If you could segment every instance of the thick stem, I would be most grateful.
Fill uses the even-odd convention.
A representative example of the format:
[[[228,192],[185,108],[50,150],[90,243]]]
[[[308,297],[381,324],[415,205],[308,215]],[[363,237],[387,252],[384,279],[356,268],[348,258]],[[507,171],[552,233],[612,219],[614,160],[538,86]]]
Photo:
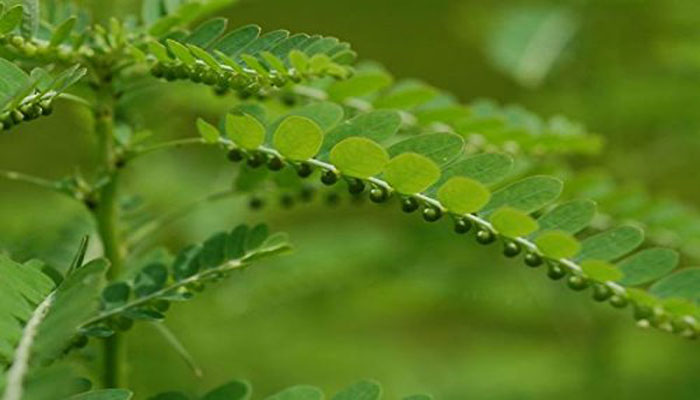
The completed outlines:
[[[109,177],[108,183],[101,188],[98,194],[98,202],[94,213],[96,220],[98,232],[104,249],[104,256],[110,261],[111,265],[107,275],[108,280],[112,281],[120,275],[123,265],[124,258],[118,224],[118,173],[115,163],[114,141],[113,137],[114,115],[114,97],[111,86],[107,83],[98,91],[97,104],[95,112],[95,131],[98,141],[102,167]],[[104,345],[103,364],[103,385],[108,388],[120,387],[126,385],[126,359],[124,338],[118,333],[105,340]]]

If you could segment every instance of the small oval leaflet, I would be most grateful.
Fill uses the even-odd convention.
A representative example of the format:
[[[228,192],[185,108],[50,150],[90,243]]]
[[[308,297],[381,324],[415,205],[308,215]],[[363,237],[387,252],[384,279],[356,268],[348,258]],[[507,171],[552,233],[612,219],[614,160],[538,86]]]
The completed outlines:
[[[524,236],[530,234],[538,229],[538,224],[533,218],[526,213],[511,207],[504,207],[497,210],[490,216],[490,220],[496,230],[505,236],[513,238]]]
[[[378,383],[371,381],[361,381],[348,386],[350,387],[345,388],[332,397],[332,400],[379,400],[382,395],[382,387]]]
[[[264,400],[323,400],[324,396],[323,392],[319,389],[315,387],[306,385],[298,385],[286,389],[278,393],[268,397]]]
[[[582,243],[582,249],[576,259],[579,260],[594,259],[606,261],[610,261],[628,254],[641,245],[644,239],[643,231],[638,228],[630,226],[624,226],[609,230],[585,239]]]
[[[580,265],[584,273],[590,278],[601,282],[616,281],[623,278],[623,273],[617,269],[614,265],[602,260],[585,260]]]
[[[580,243],[574,236],[567,232],[562,230],[547,230],[549,231],[544,231],[535,239],[535,243],[543,255],[556,259],[565,259],[573,257],[580,251],[581,247]]]
[[[391,146],[387,150],[392,157],[403,153],[411,152],[420,154],[430,159],[440,166],[445,165],[456,158],[462,153],[464,146],[464,141],[462,137],[453,133],[431,133],[414,136],[399,142]]]
[[[433,161],[424,156],[413,153],[405,153],[391,159],[384,169],[384,178],[397,192],[405,194],[412,194],[419,193],[425,190],[437,181],[440,176],[440,169]]]
[[[232,381],[213,390],[206,394],[201,400],[244,400],[248,398],[253,390],[247,382],[239,381]]]
[[[359,115],[338,125],[326,134],[322,148],[322,153],[327,152],[337,144],[346,138],[358,136],[364,137],[380,143],[394,135],[401,128],[401,118],[397,111],[390,110],[378,110]]]
[[[389,161],[389,156],[384,148],[370,139],[359,137],[351,137],[340,142],[330,151],[330,161],[345,175],[358,178],[368,178],[381,173],[385,166]]]
[[[318,153],[323,139],[323,133],[320,127],[313,121],[307,118],[298,116],[290,116],[281,122],[274,134],[273,143],[276,149],[284,156],[295,161],[300,161],[310,159]]]
[[[650,248],[639,252],[625,259],[619,263],[619,268],[626,275],[620,282],[622,285],[631,286],[639,285],[651,282],[669,273],[676,268],[679,262],[679,255],[676,251],[665,248]]]
[[[548,176],[533,176],[516,182],[500,190],[494,192],[490,202],[482,211],[483,214],[488,214],[503,206],[508,206],[518,209],[527,213],[532,213],[544,207],[556,199],[560,195],[563,186],[562,181],[556,178]]]
[[[219,130],[214,126],[203,119],[199,118],[196,123],[198,131],[204,140],[208,143],[215,143],[218,141],[220,134]]]
[[[264,142],[266,133],[265,128],[256,118],[249,114],[245,113],[237,113],[226,115],[226,134],[234,143],[242,148],[249,150],[254,150],[261,146]]]
[[[486,153],[469,157],[451,164],[444,169],[441,181],[445,181],[454,176],[462,176],[471,178],[480,182],[486,185],[494,184],[500,181],[510,172],[513,162],[512,158],[504,154],[498,153]]]
[[[596,210],[595,202],[588,200],[575,200],[559,205],[538,219],[538,222],[542,230],[562,230],[574,234],[582,230],[588,226],[594,218]]]
[[[477,181],[469,178],[457,176],[452,178],[443,184],[439,189],[437,193],[438,200],[450,211],[459,214],[465,214],[475,212],[482,208],[490,199],[490,192],[484,185]]]
[[[650,287],[649,292],[661,298],[672,298],[674,297],[687,299],[694,302],[700,302],[700,268],[696,267],[681,270],[664,278]]]

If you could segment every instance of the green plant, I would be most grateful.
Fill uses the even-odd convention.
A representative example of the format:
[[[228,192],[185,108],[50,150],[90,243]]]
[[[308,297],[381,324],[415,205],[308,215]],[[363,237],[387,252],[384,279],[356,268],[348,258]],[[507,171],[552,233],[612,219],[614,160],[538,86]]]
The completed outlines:
[[[456,234],[475,233],[476,242],[486,245],[499,242],[506,257],[522,256],[526,266],[546,268],[550,279],[564,279],[572,290],[592,289],[593,298],[619,308],[630,306],[638,323],[695,338],[700,331],[697,302],[700,296],[700,270],[686,267],[674,273],[680,261],[676,251],[648,246],[641,228],[631,225],[599,229],[594,201],[571,199],[556,205],[564,185],[558,177],[570,169],[565,155],[597,153],[602,140],[562,116],[546,121],[518,107],[501,107],[485,101],[463,106],[451,96],[419,81],[398,82],[377,63],[355,63],[355,51],[335,38],[276,31],[263,34],[258,26],[246,25],[227,32],[227,20],[218,18],[196,23],[231,1],[144,1],[141,18],[111,19],[106,26],[91,22],[86,13],[68,2],[21,1],[4,4],[0,18],[1,56],[2,129],[17,130],[19,124],[51,113],[57,98],[76,102],[90,109],[100,163],[87,177],[77,174],[55,182],[11,171],[0,171],[2,177],[46,187],[80,201],[93,217],[105,257],[83,264],[88,243],[81,244],[73,264],[60,272],[34,261],[22,264],[3,257],[0,299],[0,354],[3,367],[0,383],[5,400],[77,395],[73,398],[128,398],[124,373],[123,333],[137,320],[162,321],[171,301],[188,301],[197,291],[258,259],[290,248],[283,235],[269,235],[264,224],[215,234],[201,244],[182,249],[175,258],[139,259],[153,232],[168,222],[169,215],[149,221],[126,236],[119,202],[121,173],[135,160],[150,153],[183,146],[215,146],[233,162],[243,163],[233,188],[213,197],[247,193],[256,207],[271,193],[281,193],[283,205],[293,203],[293,195],[325,190],[332,200],[341,198],[342,187],[355,199],[365,195],[374,203],[397,203],[405,213],[420,213],[427,222],[452,219]],[[176,80],[210,86],[216,94],[231,102],[230,111],[215,124],[200,118],[195,125],[201,136],[164,142],[150,139],[135,122],[133,100],[143,88]],[[85,381],[62,379],[67,374],[55,360],[84,345],[88,337],[104,341],[101,391],[87,392]],[[337,395],[337,399],[378,398],[382,392],[375,383],[363,382]],[[204,399],[247,398],[250,388],[234,382],[205,395]],[[317,388],[295,387],[270,399],[323,398]],[[157,325],[186,359],[190,358],[163,325]],[[156,399],[187,398],[171,392]]]

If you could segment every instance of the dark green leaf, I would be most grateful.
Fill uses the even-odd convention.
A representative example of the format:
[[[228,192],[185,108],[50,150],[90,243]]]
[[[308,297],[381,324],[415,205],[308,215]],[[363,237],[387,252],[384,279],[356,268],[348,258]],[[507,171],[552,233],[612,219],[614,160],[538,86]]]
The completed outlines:
[[[163,288],[167,280],[168,275],[166,266],[159,263],[154,263],[143,268],[137,275],[134,282],[134,292],[137,297],[143,297],[151,294]]]
[[[527,213],[532,213],[544,207],[559,197],[562,190],[562,182],[558,179],[547,176],[534,176],[519,181],[493,193],[491,200],[481,213],[488,214],[503,206],[509,206],[518,209]]]
[[[377,143],[381,143],[388,139],[398,132],[401,126],[401,120],[400,116],[397,112],[390,110],[382,110],[361,114],[340,124],[327,133],[325,136],[321,151],[322,154],[328,152],[338,143],[347,138],[357,136],[365,137]]]
[[[249,252],[258,248],[262,245],[269,236],[269,230],[266,224],[259,224],[252,228],[248,234],[245,245],[245,249]]]
[[[200,267],[203,269],[207,269],[216,267],[222,264],[226,259],[226,245],[228,238],[228,234],[224,232],[220,232],[207,239],[203,244],[199,259]]]
[[[596,206],[594,202],[589,200],[575,200],[559,205],[538,219],[541,230],[562,230],[574,234],[582,230],[588,226],[595,216]]]
[[[648,283],[666,275],[676,268],[679,262],[679,254],[674,250],[663,248],[653,248],[643,250],[625,259],[619,263],[620,270],[624,273],[624,277],[619,283],[628,286],[634,286]]]
[[[464,148],[464,141],[461,136],[451,133],[432,133],[415,136],[397,143],[388,148],[389,155],[393,157],[402,153],[413,152],[427,157],[440,166],[445,165],[457,158],[462,152]]]
[[[626,226],[613,229],[593,236],[586,239],[582,242],[582,250],[576,258],[578,260],[594,259],[605,261],[610,261],[621,257],[631,252],[641,245],[644,239],[644,235],[642,230],[638,228],[630,226]]]
[[[370,381],[361,381],[350,386],[342,390],[333,397],[332,400],[379,400],[382,395],[382,388],[378,383]]]
[[[227,19],[223,18],[214,18],[199,25],[184,41],[185,42],[202,48],[206,48],[218,38],[226,29],[227,23]]]
[[[311,386],[303,385],[299,385],[284,390],[274,395],[267,397],[266,400],[323,400],[324,396],[321,390],[317,388]]]
[[[247,382],[239,381],[233,381],[213,390],[205,395],[201,400],[248,400],[251,396],[252,390]]]

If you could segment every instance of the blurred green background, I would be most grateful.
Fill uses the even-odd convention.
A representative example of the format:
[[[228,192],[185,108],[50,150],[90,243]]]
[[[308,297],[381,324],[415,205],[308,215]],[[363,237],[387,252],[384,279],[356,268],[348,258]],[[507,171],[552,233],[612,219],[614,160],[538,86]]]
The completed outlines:
[[[450,233],[446,222],[431,226],[400,214],[395,208],[343,202],[331,208],[322,201],[285,210],[273,203],[262,211],[250,212],[245,198],[221,201],[175,222],[145,244],[161,243],[172,249],[243,221],[268,221],[273,229],[288,231],[298,250],[293,254],[241,272],[187,304],[174,306],[167,321],[206,373],[197,379],[152,327],[139,324],[129,336],[131,387],[143,398],[162,390],[180,389],[197,393],[235,377],[251,380],[260,396],[295,383],[310,383],[331,391],[363,377],[381,380],[389,398],[416,392],[430,392],[438,399],[697,399],[700,392],[700,345],[671,335],[638,329],[627,314],[590,301],[589,294],[575,293],[516,262],[504,261],[496,247],[482,247]],[[258,0],[241,2],[225,13],[234,25],[257,23],[269,30],[276,28],[332,35],[351,42],[362,58],[380,61],[399,78],[417,77],[450,91],[466,101],[484,97],[523,105],[545,116],[560,113],[579,120],[606,138],[607,148],[599,157],[574,160],[577,165],[605,167],[623,182],[642,182],[655,194],[669,196],[698,207],[697,168],[700,143],[700,2],[693,0],[582,0],[570,1],[458,0],[405,1],[391,0]],[[20,259],[36,256],[64,266],[81,234],[93,232],[89,216],[79,207],[58,196],[0,180],[0,249]],[[0,136],[0,167],[56,178],[73,172],[74,164],[87,171],[94,161],[87,112],[64,102],[53,116]],[[236,171],[216,150],[184,149],[145,158],[126,170],[128,194],[137,194],[154,215],[229,186]],[[138,105],[143,124],[161,138],[195,136],[193,120],[199,115],[214,118],[230,105],[204,89],[189,85],[141,94]],[[138,1],[99,2],[95,8],[102,16],[136,10]],[[85,360],[91,363],[94,354],[87,350]]]

